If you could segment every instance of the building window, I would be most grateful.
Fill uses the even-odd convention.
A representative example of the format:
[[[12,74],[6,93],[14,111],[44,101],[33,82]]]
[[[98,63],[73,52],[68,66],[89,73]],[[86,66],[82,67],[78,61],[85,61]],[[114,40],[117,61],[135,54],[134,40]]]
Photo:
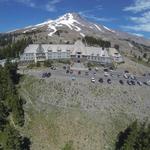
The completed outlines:
[[[52,53],[52,50],[48,50],[48,53]]]

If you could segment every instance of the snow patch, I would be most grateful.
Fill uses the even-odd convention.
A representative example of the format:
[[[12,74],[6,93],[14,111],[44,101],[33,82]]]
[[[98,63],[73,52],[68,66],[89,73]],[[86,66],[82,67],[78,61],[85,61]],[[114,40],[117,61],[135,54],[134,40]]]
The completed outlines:
[[[68,27],[70,28],[68,29],[74,30],[78,32],[82,30],[81,29],[78,25],[77,27],[78,23],[79,25],[83,25],[81,23],[74,19],[74,16],[70,13],[68,14],[67,14],[53,21],[49,21],[48,24],[48,28],[53,30],[54,31],[50,33],[47,35],[51,36],[57,31],[56,27],[60,27],[64,25]],[[45,21],[44,25],[45,23],[47,24]],[[39,25],[43,25],[43,24],[41,24]]]
[[[50,29],[54,30],[48,34],[48,36],[52,36],[57,30],[56,27],[49,24],[48,28],[49,26],[49,30]]]
[[[85,34],[81,33],[79,34],[83,37],[85,37]]]
[[[94,24],[96,28],[100,31],[102,31],[102,30],[98,25]]]
[[[132,48],[135,47],[129,42],[128,41],[128,45]]]
[[[115,33],[116,32],[112,30],[105,26],[103,26],[105,29],[111,32]]]

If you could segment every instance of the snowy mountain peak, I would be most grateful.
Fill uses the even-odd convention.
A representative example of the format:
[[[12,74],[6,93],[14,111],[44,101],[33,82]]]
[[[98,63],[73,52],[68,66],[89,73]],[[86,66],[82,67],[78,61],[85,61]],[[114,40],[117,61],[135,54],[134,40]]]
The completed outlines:
[[[27,27],[19,31],[23,31],[21,32],[24,33],[30,32],[36,30],[40,28],[47,28],[48,36],[53,36],[53,34],[61,28],[65,28],[67,31],[68,29],[75,32],[78,32],[79,35],[83,37],[84,36],[88,34],[88,32],[111,32],[113,31],[103,26],[96,24],[93,23],[85,19],[78,14],[79,13],[67,13],[62,16],[61,15],[58,19],[45,21],[45,22],[32,26]]]

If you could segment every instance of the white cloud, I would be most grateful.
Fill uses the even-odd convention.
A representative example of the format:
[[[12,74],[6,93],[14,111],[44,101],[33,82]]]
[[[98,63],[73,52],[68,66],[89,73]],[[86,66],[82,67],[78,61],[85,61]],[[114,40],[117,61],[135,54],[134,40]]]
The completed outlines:
[[[52,12],[56,11],[56,5],[62,1],[60,0],[51,0],[53,1],[49,1],[45,6],[45,9],[48,11]]]
[[[115,20],[117,19],[112,18],[108,18],[100,17],[93,15],[87,15],[84,17],[92,19],[96,21],[105,22],[110,22]]]
[[[49,0],[46,2],[42,4],[37,4],[39,3],[35,0],[0,0],[0,2],[12,2],[10,3],[15,2],[20,3],[25,5],[29,7],[40,9],[47,11],[52,12],[56,11],[57,9],[56,5],[62,1],[63,0],[50,0],[49,2]]]
[[[122,26],[122,28],[130,31],[135,31],[150,32],[150,0],[135,0],[133,5],[129,6],[124,9],[124,11],[130,11],[134,13],[134,16],[132,16],[128,17],[128,21],[132,22],[130,24],[132,25]]]
[[[143,34],[135,33],[131,33],[130,31],[130,34],[140,37],[144,37],[144,35]]]
[[[148,24],[138,24],[140,25],[136,25],[132,26],[134,25],[130,26],[129,25],[127,26],[122,26],[123,29],[130,30],[137,31],[150,32],[150,25]]]
[[[36,7],[36,5],[33,0],[14,0],[14,2],[16,2],[24,4],[27,6],[32,7]]]
[[[150,26],[150,11],[143,13],[141,16],[137,17],[129,17],[130,20],[136,23],[143,24],[149,24]]]
[[[150,10],[150,0],[135,0],[134,4],[129,6],[125,8],[124,7],[124,11],[130,11],[135,13],[147,10]]]
[[[102,5],[99,5],[91,9],[85,10],[78,12],[79,14],[86,18],[89,18],[98,22],[110,22],[115,20],[117,19],[111,18],[100,17],[92,14],[94,12],[96,12],[103,9]]]

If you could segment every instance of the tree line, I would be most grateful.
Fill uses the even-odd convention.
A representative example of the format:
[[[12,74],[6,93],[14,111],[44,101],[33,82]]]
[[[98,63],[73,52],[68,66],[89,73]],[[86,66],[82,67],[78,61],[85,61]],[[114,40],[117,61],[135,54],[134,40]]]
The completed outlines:
[[[23,53],[24,50],[28,44],[32,44],[32,39],[30,37],[21,39],[16,41],[17,42],[14,42],[11,36],[8,36],[6,39],[5,36],[1,36],[3,37],[0,37],[0,59],[13,58],[18,58],[19,56],[19,54]]]
[[[141,123],[140,123],[136,121],[135,121],[127,127],[124,131],[120,132],[117,139],[116,146],[115,150],[149,150],[150,148],[150,124],[145,123],[147,122]]]
[[[100,38],[95,38],[91,36],[86,36],[82,39],[83,43],[87,44],[91,46],[99,46],[104,48],[108,48],[111,47],[111,43],[112,42],[103,40]]]
[[[22,136],[20,132],[18,131],[16,127],[22,127],[24,124],[24,113],[23,106],[24,102],[19,96],[16,87],[16,83],[18,83],[19,79],[19,77],[17,73],[17,64],[12,64],[8,61],[5,66],[4,69],[1,65],[0,68],[0,150],[29,150],[30,148],[30,140],[26,137]]]

